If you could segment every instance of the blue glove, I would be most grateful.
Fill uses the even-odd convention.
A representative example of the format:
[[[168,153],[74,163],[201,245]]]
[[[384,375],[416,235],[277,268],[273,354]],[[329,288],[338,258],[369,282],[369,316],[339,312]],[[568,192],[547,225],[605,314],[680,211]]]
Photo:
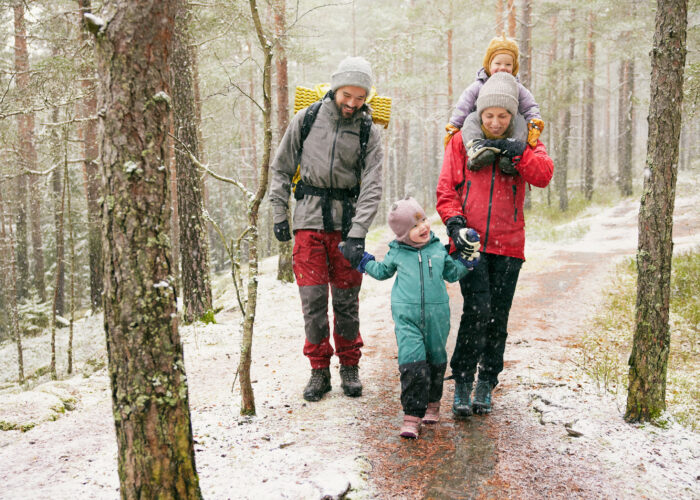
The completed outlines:
[[[361,260],[358,266],[356,267],[357,271],[362,272],[360,273],[365,273],[366,271],[365,267],[369,261],[373,261],[375,260],[375,256],[365,251]]]

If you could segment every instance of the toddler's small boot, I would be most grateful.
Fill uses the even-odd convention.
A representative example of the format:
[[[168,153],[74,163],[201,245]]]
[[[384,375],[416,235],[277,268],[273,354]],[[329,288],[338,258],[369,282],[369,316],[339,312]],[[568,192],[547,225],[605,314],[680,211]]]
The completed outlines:
[[[359,369],[358,365],[341,365],[340,368],[341,386],[346,396],[353,397],[357,397],[361,396],[363,387],[359,378]]]
[[[423,424],[435,424],[439,422],[440,405],[440,401],[428,403],[427,407],[426,412],[422,420]]]
[[[421,422],[421,417],[412,416],[408,415],[404,415],[403,422],[400,432],[400,436],[405,438],[416,439],[418,438],[420,432]]]
[[[312,369],[312,373],[308,383],[303,392],[303,396],[305,400],[313,402],[318,401],[323,397],[323,395],[331,390],[331,385],[330,381],[331,377],[329,368],[327,366],[326,368]]]
[[[467,417],[472,415],[472,404],[471,399],[472,383],[462,382],[456,381],[455,386],[454,400],[452,408],[453,414],[457,417]]]
[[[473,411],[477,414],[487,414],[491,412],[492,408],[492,393],[493,385],[488,381],[479,379],[477,382],[473,404]]]

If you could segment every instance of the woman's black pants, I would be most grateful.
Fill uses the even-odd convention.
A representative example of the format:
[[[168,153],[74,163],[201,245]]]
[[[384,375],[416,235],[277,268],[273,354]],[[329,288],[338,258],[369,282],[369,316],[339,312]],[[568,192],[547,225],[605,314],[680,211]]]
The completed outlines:
[[[498,374],[503,370],[503,357],[506,343],[508,318],[520,271],[523,261],[516,258],[486,253],[482,253],[480,263],[460,281],[461,291],[464,301],[455,349],[450,364],[453,378],[458,382],[473,383],[477,365],[479,365],[479,379],[489,381],[493,387],[498,384]]]

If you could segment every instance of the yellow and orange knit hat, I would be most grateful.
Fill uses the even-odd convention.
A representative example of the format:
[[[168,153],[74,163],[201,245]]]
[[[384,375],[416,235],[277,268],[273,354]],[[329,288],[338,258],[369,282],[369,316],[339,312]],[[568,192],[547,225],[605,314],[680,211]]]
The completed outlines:
[[[517,75],[519,67],[519,48],[516,41],[506,37],[504,34],[500,37],[496,37],[492,39],[487,48],[483,62],[483,66],[488,76],[491,76],[489,69],[491,62],[496,55],[505,53],[511,55],[513,58],[513,76]]]

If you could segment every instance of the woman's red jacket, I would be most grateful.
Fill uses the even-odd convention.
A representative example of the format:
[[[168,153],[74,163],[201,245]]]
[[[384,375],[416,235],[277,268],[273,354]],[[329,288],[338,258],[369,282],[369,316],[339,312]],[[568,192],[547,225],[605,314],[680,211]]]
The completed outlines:
[[[544,144],[539,140],[536,147],[527,146],[519,161],[514,164],[520,175],[514,176],[504,175],[495,164],[475,172],[468,170],[466,166],[468,159],[460,131],[448,143],[437,187],[437,210],[443,222],[456,215],[464,215],[467,225],[478,232],[481,240],[481,251],[518,258],[524,260],[525,226],[523,210],[525,191],[527,184],[542,188],[546,187],[552,178],[553,170],[553,163],[546,151]]]

